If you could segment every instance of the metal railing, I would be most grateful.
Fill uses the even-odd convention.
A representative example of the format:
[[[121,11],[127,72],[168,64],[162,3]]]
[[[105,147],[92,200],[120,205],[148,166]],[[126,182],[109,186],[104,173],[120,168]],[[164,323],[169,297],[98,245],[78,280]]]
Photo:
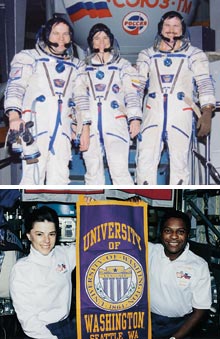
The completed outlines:
[[[192,156],[191,177],[191,182],[194,186],[195,184],[195,163],[196,159],[198,160],[199,164],[199,180],[200,180],[199,184],[203,184],[202,182],[201,165],[203,166],[205,171],[204,178],[204,184],[206,185],[210,185],[210,181],[211,177],[214,180],[215,184],[220,184],[220,175],[216,168],[214,166],[211,161],[210,142],[210,133],[205,139],[205,154],[204,156],[200,153],[198,140],[196,136],[196,121],[194,118],[193,122],[192,143]],[[214,111],[220,111],[220,101],[216,101],[216,110]]]

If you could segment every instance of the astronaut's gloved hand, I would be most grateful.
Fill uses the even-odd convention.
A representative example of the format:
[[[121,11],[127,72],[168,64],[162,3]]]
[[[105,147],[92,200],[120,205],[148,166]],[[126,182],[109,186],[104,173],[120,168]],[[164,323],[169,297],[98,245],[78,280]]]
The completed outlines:
[[[211,130],[211,122],[212,116],[213,106],[209,105],[202,107],[202,114],[197,123],[197,136],[199,137],[203,137],[209,134]]]
[[[25,123],[24,120],[22,120],[18,112],[16,111],[10,111],[9,114],[9,129],[12,130],[19,131],[20,129],[21,123],[24,127]]]
[[[132,140],[135,136],[137,136],[140,131],[140,127],[141,121],[139,120],[133,120],[130,122],[129,129],[129,133]]]

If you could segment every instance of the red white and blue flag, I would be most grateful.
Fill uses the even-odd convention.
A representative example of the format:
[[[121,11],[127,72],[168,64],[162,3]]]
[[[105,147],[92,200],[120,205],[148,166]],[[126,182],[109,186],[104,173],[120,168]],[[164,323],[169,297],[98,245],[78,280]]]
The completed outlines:
[[[99,18],[112,17],[111,11],[109,9],[108,5],[106,1],[101,1],[97,0],[91,1],[82,1],[64,0],[64,3],[68,14],[72,22],[73,21],[74,22],[81,19],[86,16],[88,16],[91,18]]]
[[[148,246],[147,204],[143,202],[106,201],[94,201],[87,203],[82,195],[80,197],[77,206],[77,262],[76,269],[77,293],[76,297],[77,309],[77,339],[132,339],[136,338],[151,339],[151,327],[148,290],[148,267],[147,256]]]

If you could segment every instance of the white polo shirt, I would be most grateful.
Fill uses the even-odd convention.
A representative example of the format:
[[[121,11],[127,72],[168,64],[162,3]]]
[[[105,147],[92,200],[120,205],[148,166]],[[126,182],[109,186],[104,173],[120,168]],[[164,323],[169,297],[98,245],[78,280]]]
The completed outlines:
[[[10,277],[10,291],[16,313],[25,334],[33,338],[46,339],[56,339],[46,327],[47,324],[56,322],[65,319],[69,314],[71,303],[72,287],[71,278],[71,274],[76,264],[75,244],[68,246],[56,246],[47,256],[43,255],[32,247],[29,255],[21,259],[13,266]]]
[[[170,317],[180,317],[192,312],[192,308],[203,309],[209,309],[211,305],[211,291],[210,274],[208,265],[204,259],[196,255],[191,250],[190,252],[188,243],[184,251],[177,259],[172,261],[165,255],[163,245],[149,243],[149,269],[150,291],[150,295],[151,311],[157,314]]]

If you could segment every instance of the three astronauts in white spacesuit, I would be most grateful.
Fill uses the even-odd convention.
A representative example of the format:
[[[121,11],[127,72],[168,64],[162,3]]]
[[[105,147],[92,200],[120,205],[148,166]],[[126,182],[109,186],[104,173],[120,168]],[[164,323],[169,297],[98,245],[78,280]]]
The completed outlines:
[[[87,185],[96,184],[100,185],[105,184],[104,165],[104,154],[106,157],[113,185],[121,185],[125,184],[130,185],[134,184],[133,180],[129,172],[128,163],[130,140],[139,134],[142,115],[140,101],[140,97],[138,93],[139,87],[139,82],[136,70],[128,61],[120,57],[119,52],[113,35],[108,27],[100,22],[92,27],[89,33],[88,40],[89,50],[86,69],[89,80],[89,87],[90,105],[92,124],[90,130],[90,145],[88,150],[82,153],[86,167],[85,182]]]
[[[104,155],[107,161],[113,185],[130,185],[134,183],[128,168],[130,139],[138,136],[136,181],[137,185],[150,184],[157,184],[157,170],[164,144],[168,146],[169,153],[170,175],[169,184],[189,184],[189,154],[192,131],[193,106],[195,98],[199,101],[202,113],[197,124],[197,135],[202,137],[210,133],[212,112],[215,107],[214,89],[210,75],[208,59],[203,51],[191,45],[183,18],[178,12],[172,11],[164,14],[158,25],[158,33],[153,46],[140,52],[137,61],[137,70],[126,60],[120,57],[116,42],[109,28],[100,22],[91,28],[88,38],[89,52],[85,64],[74,57],[72,48],[73,34],[71,26],[62,17],[55,17],[47,23],[40,33],[35,49],[21,51],[13,59],[8,83],[5,94],[5,109],[8,116],[11,131],[19,131],[21,126],[30,121],[35,124],[30,129],[34,142],[31,144],[23,139],[23,177],[20,184],[68,184],[69,170],[68,165],[71,158],[71,116],[74,109],[82,127],[80,146],[86,168],[85,185],[105,185]],[[142,114],[140,101],[140,93],[144,94],[147,82],[147,91]],[[143,119],[140,132],[140,124]]]
[[[35,49],[23,50],[13,57],[10,73],[5,95],[5,111],[9,118],[9,127],[12,132],[20,131],[23,151],[23,158],[27,161],[23,161],[23,173],[21,184],[58,184],[63,185],[69,183],[69,170],[68,166],[71,159],[71,116],[73,101],[83,125],[80,142],[80,151],[88,150],[89,140],[89,131],[90,117],[86,75],[84,71],[84,63],[74,57],[72,45],[73,41],[73,31],[69,23],[60,16],[55,15],[46,24],[39,33]],[[31,134],[34,142],[27,142],[23,136],[24,124],[30,121],[35,124],[28,130]]]
[[[181,184],[189,184],[189,152],[191,139],[193,111],[192,106],[194,98],[194,92],[197,92],[202,114],[197,123],[197,136],[202,137],[210,133],[212,112],[215,106],[214,90],[211,78],[209,72],[209,64],[206,54],[201,50],[190,45],[185,23],[181,15],[178,12],[173,11],[165,13],[158,25],[158,35],[153,46],[140,52],[137,60],[137,66],[140,77],[142,92],[143,94],[148,80],[146,101],[144,101],[143,114],[143,122],[141,128],[142,141],[138,142],[137,163],[137,185],[148,184],[148,185],[157,184],[157,170],[164,144],[167,144],[169,151],[170,175],[170,184],[176,185]]]

